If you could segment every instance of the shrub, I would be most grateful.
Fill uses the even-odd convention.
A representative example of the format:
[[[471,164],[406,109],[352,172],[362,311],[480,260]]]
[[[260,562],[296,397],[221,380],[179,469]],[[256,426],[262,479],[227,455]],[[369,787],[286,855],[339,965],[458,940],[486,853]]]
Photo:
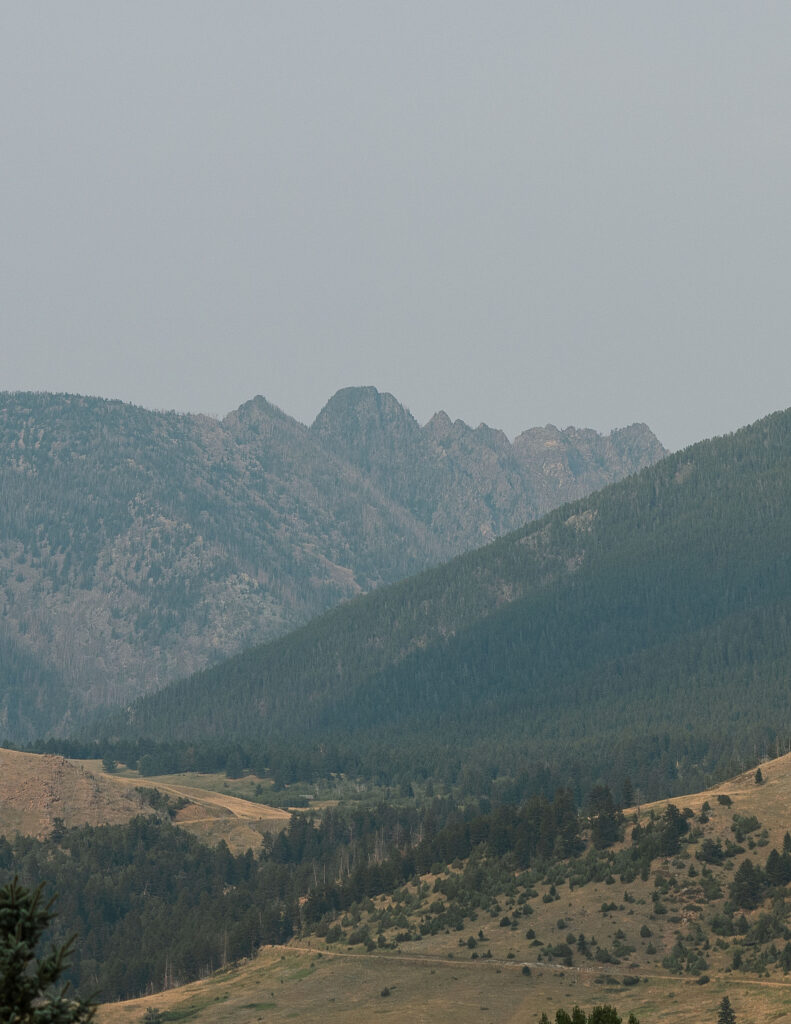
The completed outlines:
[[[756,816],[750,816],[734,814],[731,830],[735,835],[737,842],[743,842],[745,836],[752,832],[757,831],[760,827],[760,822]]]

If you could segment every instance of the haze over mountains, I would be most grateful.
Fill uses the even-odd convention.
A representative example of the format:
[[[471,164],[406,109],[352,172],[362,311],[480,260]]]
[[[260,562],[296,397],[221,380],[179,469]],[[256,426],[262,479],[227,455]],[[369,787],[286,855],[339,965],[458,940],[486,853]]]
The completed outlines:
[[[339,770],[403,782],[418,773],[454,784],[465,770],[479,772],[482,788],[498,775],[513,779],[547,770],[555,784],[573,784],[578,796],[599,777],[615,786],[628,774],[652,795],[704,783],[707,773],[723,774],[732,762],[791,736],[787,691],[791,641],[791,415],[790,411],[771,416],[732,435],[700,443],[445,565],[342,606],[282,639],[243,654],[135,704],[120,734],[187,743],[245,743],[267,763],[294,763],[297,778]]]
[[[510,443],[503,433],[484,426],[474,429],[439,412],[424,428],[391,396],[370,388],[347,388],[334,396],[309,428],[257,397],[220,421],[208,417],[151,411],[118,402],[63,394],[6,393],[0,405],[0,734],[18,740],[67,724],[86,706],[129,699],[253,644],[282,634],[342,600],[409,575],[480,544],[556,506],[655,462],[666,453],[647,426],[636,424],[603,437],[590,430],[543,428],[528,430]]]

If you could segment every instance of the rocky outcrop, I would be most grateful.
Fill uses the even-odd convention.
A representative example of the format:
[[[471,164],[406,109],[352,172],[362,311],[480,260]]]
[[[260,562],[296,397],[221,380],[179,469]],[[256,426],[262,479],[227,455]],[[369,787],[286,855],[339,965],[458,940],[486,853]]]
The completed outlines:
[[[546,427],[529,429],[511,443],[503,432],[483,424],[474,429],[440,411],[423,428],[392,396],[367,387],[343,389],[330,399],[310,429],[324,447],[348,461],[373,480],[383,493],[406,508],[433,531],[448,556],[490,540],[566,502],[580,497],[658,461],[667,452],[645,424],[635,424],[604,435],[588,429]]]

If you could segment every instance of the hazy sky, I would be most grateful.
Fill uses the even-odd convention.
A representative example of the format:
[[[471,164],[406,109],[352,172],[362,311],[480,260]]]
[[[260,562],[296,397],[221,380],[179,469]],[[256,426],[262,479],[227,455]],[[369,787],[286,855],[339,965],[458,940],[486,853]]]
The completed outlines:
[[[392,392],[423,422],[435,411],[515,432],[545,422],[605,428],[644,419],[670,448],[731,429],[791,402],[791,5],[787,2],[487,2],[160,0],[0,0],[0,389],[64,390],[122,398],[146,405],[223,414],[259,392],[306,423],[339,387],[367,383]]]

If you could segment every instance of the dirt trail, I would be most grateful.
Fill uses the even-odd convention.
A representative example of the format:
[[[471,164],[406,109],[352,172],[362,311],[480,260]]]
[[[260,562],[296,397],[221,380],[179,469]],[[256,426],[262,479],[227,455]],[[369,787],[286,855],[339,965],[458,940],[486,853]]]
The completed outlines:
[[[196,804],[223,809],[234,817],[245,820],[256,821],[264,820],[269,821],[281,820],[285,823],[291,818],[288,811],[210,790],[176,784],[165,783],[160,780],[151,781],[146,778],[130,778],[123,776],[111,776],[114,782],[135,788],[140,787],[155,788],[162,792],[187,799]]]
[[[363,960],[377,959],[405,963],[414,963],[433,967],[442,966],[450,968],[479,970],[489,967],[516,969],[521,970],[525,965],[532,970],[561,972],[571,980],[576,976],[605,976],[612,973],[612,967],[591,965],[566,967],[558,963],[543,962],[490,957],[464,960],[447,958],[440,955],[409,953],[387,953],[379,951],[368,953],[359,953],[308,946],[290,944],[261,947],[267,949],[306,953],[316,956],[320,953],[323,958],[345,958]],[[711,974],[712,981],[727,981],[728,983],[754,987],[766,987],[791,990],[791,981],[776,981],[721,974]],[[663,972],[653,972],[640,969],[638,973],[642,977],[687,985],[691,982],[689,975],[678,976]]]

